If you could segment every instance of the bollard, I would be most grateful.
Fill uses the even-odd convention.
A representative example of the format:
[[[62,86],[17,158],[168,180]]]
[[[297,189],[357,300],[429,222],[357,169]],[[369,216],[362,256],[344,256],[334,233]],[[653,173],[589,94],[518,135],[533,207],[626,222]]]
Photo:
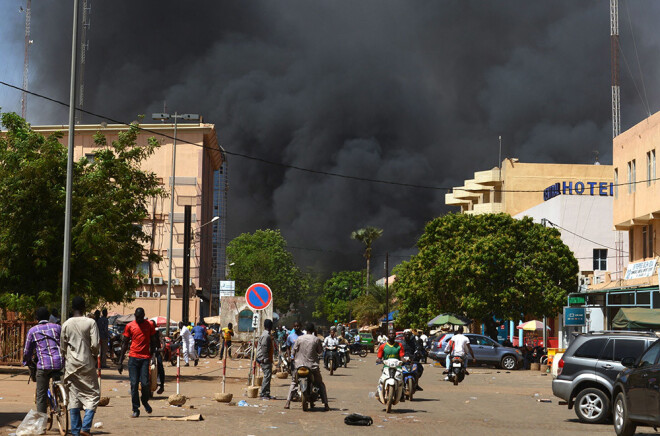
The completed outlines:
[[[540,364],[538,363],[531,363],[530,368],[530,370],[534,371],[538,371],[540,368]]]

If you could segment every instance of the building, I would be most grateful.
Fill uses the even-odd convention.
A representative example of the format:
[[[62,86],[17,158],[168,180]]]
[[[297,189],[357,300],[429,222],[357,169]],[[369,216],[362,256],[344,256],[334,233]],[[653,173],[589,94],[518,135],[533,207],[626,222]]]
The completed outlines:
[[[172,293],[171,316],[174,321],[182,319],[184,216],[184,206],[191,206],[193,237],[191,241],[189,320],[198,320],[209,313],[214,265],[224,265],[223,250],[216,246],[225,242],[212,236],[225,227],[219,220],[211,222],[215,216],[225,217],[219,208],[215,210],[218,193],[213,179],[224,165],[224,153],[218,142],[214,125],[205,123],[177,125],[176,170],[174,182],[174,213],[170,215],[170,198],[153,199],[149,207],[149,214],[142,224],[145,233],[153,235],[153,240],[146,250],[152,250],[164,258],[159,264],[145,261],[135,267],[142,278],[133,304],[108,307],[109,311],[121,313],[131,313],[133,307],[139,305],[145,308],[148,317],[165,316],[169,266],[172,261]],[[160,179],[164,189],[169,195],[172,177],[172,159],[174,128],[173,124],[145,124],[140,127],[155,133],[142,132],[138,138],[138,144],[146,144],[149,137],[155,137],[161,145],[154,154],[143,162],[142,170],[154,172]],[[117,139],[119,133],[128,129],[126,125],[77,125],[76,129],[74,159],[93,159],[96,148],[93,137],[96,132],[102,132],[109,142]],[[46,134],[58,131],[63,132],[62,143],[68,144],[68,126],[32,126],[33,130]],[[173,250],[169,254],[170,220],[174,221]]]

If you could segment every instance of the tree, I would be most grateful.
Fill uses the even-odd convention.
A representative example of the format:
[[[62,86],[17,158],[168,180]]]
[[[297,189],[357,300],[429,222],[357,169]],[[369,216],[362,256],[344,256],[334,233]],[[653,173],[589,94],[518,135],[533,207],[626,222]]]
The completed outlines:
[[[331,278],[325,281],[323,285],[323,295],[318,301],[316,310],[313,315],[318,318],[324,318],[333,323],[335,319],[343,322],[350,321],[351,309],[351,303],[362,294],[362,273],[359,271],[341,271],[333,273]]]
[[[381,236],[382,236],[383,230],[372,226],[367,226],[367,227],[351,232],[351,238],[359,241],[364,243],[366,247],[365,250],[364,256],[366,259],[366,288],[368,293],[370,270],[371,246],[373,242]]]
[[[231,265],[229,275],[231,280],[235,280],[239,293],[243,293],[253,283],[259,282],[267,284],[273,290],[274,305],[275,309],[284,313],[301,301],[309,289],[309,283],[306,277],[295,264],[292,255],[286,248],[287,243],[278,230],[258,230],[253,233],[244,233],[233,239],[227,246],[227,260]]]
[[[453,312],[480,320],[487,326],[489,336],[496,335],[494,317],[517,320],[526,315],[537,317],[557,315],[565,302],[567,294],[576,288],[578,265],[573,253],[562,241],[557,230],[534,223],[531,217],[517,220],[506,214],[487,214],[483,215],[449,214],[429,222],[417,244],[419,254],[395,268],[397,296],[400,302],[398,323],[419,328],[437,314],[443,312]]]
[[[83,158],[74,164],[72,207],[71,252],[71,293],[85,295],[92,305],[99,300],[118,302],[126,301],[137,287],[135,273],[151,237],[142,231],[140,224],[147,216],[146,202],[164,193],[155,174],[142,171],[139,165],[159,147],[156,139],[150,138],[146,145],[135,145],[140,128],[135,124],[119,134],[118,140],[108,145],[104,136],[97,134],[94,138],[97,147],[93,162]],[[2,125],[8,130],[0,139],[0,305],[3,309],[27,311],[39,304],[50,304],[60,300],[63,256],[64,213],[66,185],[67,149],[60,142],[61,132],[45,136],[33,131],[23,119],[12,113],[2,113]],[[150,261],[159,261],[161,257],[146,252]]]

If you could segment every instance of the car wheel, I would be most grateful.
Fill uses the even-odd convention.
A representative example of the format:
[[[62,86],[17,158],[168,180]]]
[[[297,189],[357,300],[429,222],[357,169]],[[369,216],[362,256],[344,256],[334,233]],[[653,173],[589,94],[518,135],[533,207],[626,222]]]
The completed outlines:
[[[506,370],[513,370],[517,369],[517,361],[515,357],[511,355],[507,355],[502,358],[502,359],[500,363],[501,367]]]
[[[581,391],[577,396],[575,402],[575,411],[577,416],[582,422],[589,423],[602,423],[608,418],[609,412],[610,401],[606,394],[599,389],[593,388],[588,388]]]
[[[621,391],[616,397],[613,410],[614,414],[614,428],[617,436],[633,436],[636,430],[636,425],[629,418],[624,394]]]

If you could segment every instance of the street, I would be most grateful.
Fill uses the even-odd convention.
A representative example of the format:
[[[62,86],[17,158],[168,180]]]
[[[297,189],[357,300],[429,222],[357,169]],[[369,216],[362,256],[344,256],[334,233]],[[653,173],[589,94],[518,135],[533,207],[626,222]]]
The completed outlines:
[[[181,393],[191,398],[182,409],[168,405],[166,397],[175,392],[175,368],[166,365],[167,383],[165,393],[151,401],[154,411],[151,417],[143,411],[138,419],[130,419],[131,408],[127,373],[121,376],[113,369],[103,371],[102,395],[112,398],[108,407],[99,407],[94,421],[104,425],[93,434],[143,435],[186,434],[261,435],[333,434],[349,431],[355,434],[436,434],[440,433],[474,435],[497,434],[521,435],[540,434],[570,435],[587,434],[613,434],[612,425],[588,425],[578,422],[573,411],[559,405],[551,393],[551,377],[530,371],[506,371],[488,367],[473,368],[466,380],[458,386],[442,381],[442,368],[427,364],[420,384],[425,390],[416,394],[414,401],[396,404],[391,414],[386,414],[382,405],[369,395],[375,388],[382,366],[375,366],[375,355],[370,354],[364,359],[355,357],[346,368],[341,368],[331,377],[324,371],[324,380],[328,389],[331,411],[303,412],[299,403],[293,403],[290,411],[283,408],[290,380],[273,378],[271,393],[278,399],[266,401],[244,397],[248,361],[228,361],[227,391],[235,394],[231,404],[217,403],[211,398],[220,388],[221,363],[216,359],[201,359],[199,367],[182,368]],[[4,436],[12,433],[33,402],[34,384],[26,385],[27,374],[3,374],[0,378],[0,428]],[[368,415],[374,419],[373,427],[349,427],[343,423],[344,416],[353,412]],[[184,422],[153,420],[148,418],[194,415],[200,413],[204,419],[200,422]],[[239,407],[235,404],[244,399],[252,407]],[[652,429],[642,429],[638,433],[653,433]],[[550,399],[549,403],[537,400]]]

